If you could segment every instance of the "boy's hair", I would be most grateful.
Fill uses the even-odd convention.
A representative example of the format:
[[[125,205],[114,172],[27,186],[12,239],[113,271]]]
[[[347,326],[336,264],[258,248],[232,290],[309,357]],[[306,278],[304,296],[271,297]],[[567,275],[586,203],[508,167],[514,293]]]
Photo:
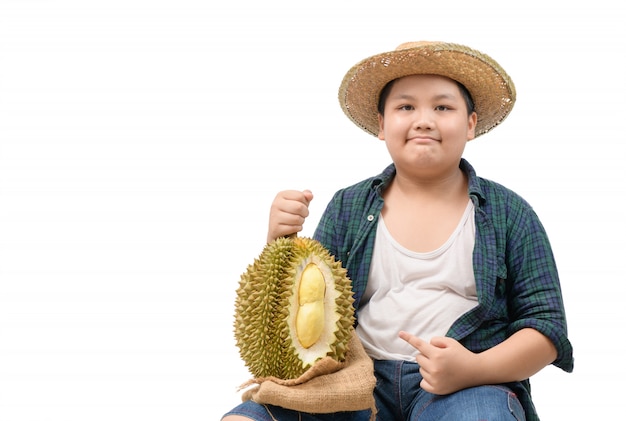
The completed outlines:
[[[381,91],[378,102],[377,109],[380,115],[384,117],[384,110],[385,104],[394,83],[397,79],[394,79],[386,84]],[[474,103],[470,93],[464,85],[458,81],[454,81],[458,86],[462,96],[466,105],[468,116],[472,114],[475,110]]]

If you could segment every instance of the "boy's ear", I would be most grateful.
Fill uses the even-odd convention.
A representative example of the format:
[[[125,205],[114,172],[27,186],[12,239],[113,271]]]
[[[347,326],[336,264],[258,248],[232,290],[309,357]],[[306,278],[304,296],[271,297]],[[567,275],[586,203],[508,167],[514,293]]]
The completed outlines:
[[[378,136],[379,140],[385,140],[384,135],[384,117],[379,112],[378,116],[378,120],[379,126]]]
[[[477,123],[477,114],[476,112],[472,112],[472,113],[469,117],[468,122],[467,141],[471,140],[475,138],[475,131]]]

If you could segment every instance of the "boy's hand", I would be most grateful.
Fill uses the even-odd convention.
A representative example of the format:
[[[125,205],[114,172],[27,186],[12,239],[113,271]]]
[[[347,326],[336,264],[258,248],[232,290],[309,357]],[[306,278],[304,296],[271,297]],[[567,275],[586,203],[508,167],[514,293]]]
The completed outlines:
[[[420,373],[423,379],[419,385],[427,392],[440,395],[449,394],[470,386],[474,386],[477,378],[472,371],[475,366],[476,355],[467,349],[457,341],[448,337],[434,337],[429,343],[417,337],[406,332],[400,332],[399,336],[419,351],[416,360],[420,367]]]
[[[308,207],[310,202],[313,198],[312,192],[308,190],[301,191],[293,190],[286,190],[278,193],[271,205],[267,241],[268,243],[277,238],[291,235],[296,233],[302,231],[304,222],[309,213]]]

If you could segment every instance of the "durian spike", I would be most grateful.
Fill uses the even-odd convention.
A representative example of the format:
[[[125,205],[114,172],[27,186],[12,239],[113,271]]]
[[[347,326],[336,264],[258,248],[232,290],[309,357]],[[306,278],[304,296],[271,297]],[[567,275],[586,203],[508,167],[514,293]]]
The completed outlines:
[[[234,326],[236,342],[242,358],[252,374],[256,377],[274,376],[283,379],[294,379],[301,375],[319,359],[329,356],[338,361],[344,361],[354,320],[354,313],[351,283],[344,268],[319,242],[307,237],[300,237],[295,233],[270,241],[260,254],[241,276],[235,304]],[[313,300],[316,304],[315,312],[302,311],[299,300],[301,284],[306,267],[312,263],[317,265],[326,283],[324,300]],[[308,274],[302,293],[307,297],[311,286]],[[304,331],[304,344],[299,340]],[[303,317],[299,326],[298,314]],[[312,290],[322,290],[319,285]],[[323,301],[323,308],[318,307]],[[318,319],[324,323],[317,324]]]

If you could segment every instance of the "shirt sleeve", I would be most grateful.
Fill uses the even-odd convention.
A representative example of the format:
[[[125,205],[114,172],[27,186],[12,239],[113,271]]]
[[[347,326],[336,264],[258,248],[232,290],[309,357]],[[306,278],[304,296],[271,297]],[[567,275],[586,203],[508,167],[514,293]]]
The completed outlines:
[[[534,328],[549,338],[557,348],[558,356],[552,364],[568,372],[573,371],[573,349],[567,335],[567,326],[563,298],[556,263],[546,231],[534,211],[528,206],[520,206],[517,210],[509,214],[506,247],[507,283],[510,318],[509,335],[526,327]]]

